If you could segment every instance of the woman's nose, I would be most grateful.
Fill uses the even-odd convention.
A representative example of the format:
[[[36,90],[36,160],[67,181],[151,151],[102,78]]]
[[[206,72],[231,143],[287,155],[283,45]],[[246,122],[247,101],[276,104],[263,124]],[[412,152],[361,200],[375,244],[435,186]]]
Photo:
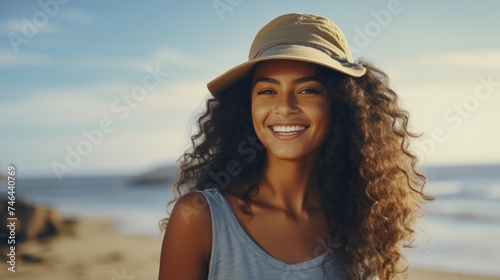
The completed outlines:
[[[276,113],[283,114],[281,115],[286,115],[291,113],[295,113],[298,111],[297,102],[295,95],[293,92],[283,92],[278,95],[278,97],[277,102],[275,108]]]

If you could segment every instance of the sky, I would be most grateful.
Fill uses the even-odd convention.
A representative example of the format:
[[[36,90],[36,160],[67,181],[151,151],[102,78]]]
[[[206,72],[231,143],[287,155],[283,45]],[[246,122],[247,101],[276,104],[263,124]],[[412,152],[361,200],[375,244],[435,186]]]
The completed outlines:
[[[7,170],[9,164],[16,165],[20,177],[60,177],[115,174],[138,174],[167,163],[173,163],[189,146],[189,137],[195,130],[195,120],[209,94],[205,84],[230,68],[245,61],[253,38],[262,26],[279,15],[294,12],[318,14],[331,19],[341,28],[351,46],[355,59],[360,58],[375,64],[389,75],[392,87],[401,98],[401,106],[409,111],[411,130],[423,135],[411,145],[425,165],[440,165],[500,163],[500,38],[499,1],[441,1],[419,0],[345,1],[251,0],[105,1],[41,0],[37,1],[0,1],[0,168]]]

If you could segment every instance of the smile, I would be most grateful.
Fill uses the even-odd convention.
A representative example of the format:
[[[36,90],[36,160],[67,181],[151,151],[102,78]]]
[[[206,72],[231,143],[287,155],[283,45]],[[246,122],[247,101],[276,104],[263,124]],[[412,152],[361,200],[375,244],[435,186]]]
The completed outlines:
[[[271,126],[271,129],[276,133],[287,135],[294,134],[298,133],[305,130],[308,127],[299,125],[287,126],[279,125],[277,126]]]

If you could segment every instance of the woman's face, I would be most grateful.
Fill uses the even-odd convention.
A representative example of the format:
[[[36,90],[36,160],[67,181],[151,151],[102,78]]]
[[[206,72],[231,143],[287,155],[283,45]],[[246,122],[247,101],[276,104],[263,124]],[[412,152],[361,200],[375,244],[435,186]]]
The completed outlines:
[[[281,159],[292,160],[302,159],[317,152],[328,136],[329,132],[329,124],[330,104],[327,94],[327,90],[317,73],[317,66],[311,63],[288,60],[272,60],[259,63],[255,69],[252,82],[252,91],[251,108],[253,124],[256,134],[268,151],[268,156],[273,156]]]

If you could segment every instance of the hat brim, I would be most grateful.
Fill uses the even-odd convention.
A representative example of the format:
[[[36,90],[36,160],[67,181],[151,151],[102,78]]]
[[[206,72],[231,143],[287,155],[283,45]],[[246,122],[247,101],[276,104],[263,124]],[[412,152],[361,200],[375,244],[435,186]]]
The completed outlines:
[[[232,68],[214,79],[207,84],[207,87],[212,95],[215,97],[221,92],[227,89],[246,76],[249,75],[252,69],[258,62],[270,60],[292,60],[308,62],[326,67],[354,77],[361,77],[366,71],[365,67],[360,64],[351,63],[346,60],[335,58],[328,54],[318,49],[300,45],[277,45],[264,51],[256,58],[248,61]]]

